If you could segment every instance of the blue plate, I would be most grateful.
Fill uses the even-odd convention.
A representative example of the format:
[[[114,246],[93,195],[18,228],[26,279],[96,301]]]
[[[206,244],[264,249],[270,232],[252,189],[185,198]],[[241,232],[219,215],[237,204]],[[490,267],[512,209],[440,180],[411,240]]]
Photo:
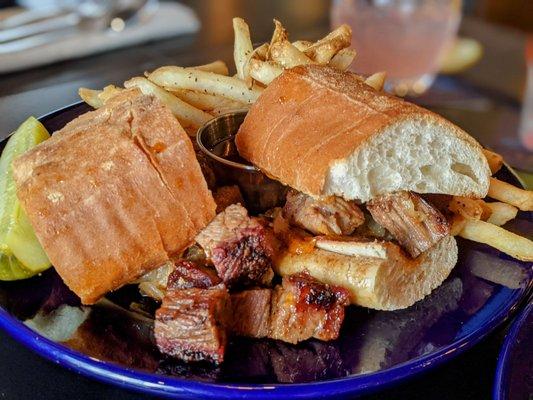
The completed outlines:
[[[31,317],[40,309],[52,309],[63,303],[77,305],[77,299],[69,292],[53,269],[26,281],[0,283],[0,326],[16,339],[49,360],[93,378],[123,387],[161,396],[213,398],[266,398],[271,399],[328,397],[335,398],[367,393],[404,380],[453,358],[475,344],[509,317],[525,298],[532,285],[532,264],[517,261],[487,246],[459,240],[459,262],[449,278],[429,296],[408,309],[392,312],[382,312],[349,306],[339,340],[331,342],[309,341],[296,345],[267,340],[233,340],[228,346],[226,363],[218,369],[203,365],[191,366],[167,359],[159,353],[153,343],[150,323],[130,316],[116,307],[94,306],[88,318],[68,343],[57,343],[47,339],[20,322]],[[85,104],[78,103],[39,118],[50,131],[55,131],[74,118],[89,109]],[[524,234],[533,232],[533,213],[521,213],[505,228]],[[127,305],[137,296],[135,288],[127,287],[112,294],[113,303]],[[497,177],[516,185],[521,184],[510,170],[504,168]]]
[[[493,395],[495,400],[509,400],[528,399],[533,396],[533,329],[533,301],[530,302],[512,324],[506,336],[499,356],[497,365]]]

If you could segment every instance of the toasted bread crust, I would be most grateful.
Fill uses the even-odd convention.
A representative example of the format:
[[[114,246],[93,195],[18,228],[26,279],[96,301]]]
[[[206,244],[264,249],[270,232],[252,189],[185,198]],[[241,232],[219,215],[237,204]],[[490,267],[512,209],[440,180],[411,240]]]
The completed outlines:
[[[270,84],[250,110],[236,137],[236,142],[240,154],[271,176],[285,184],[315,197],[325,195],[324,188],[329,171],[332,165],[347,158],[352,154],[361,150],[390,127],[406,119],[415,119],[442,125],[463,142],[480,152],[482,147],[470,136],[455,125],[434,113],[383,92],[379,92],[363,82],[358,75],[323,66],[310,65],[296,67],[286,71]]]
[[[194,237],[215,215],[215,203],[208,189],[195,156],[190,140],[170,111],[154,98],[127,91],[102,109],[82,115],[54,134],[51,138],[14,161],[14,174],[18,196],[35,230],[36,234],[52,263],[67,285],[87,304],[93,303],[106,293],[119,287],[167,261],[170,255],[180,252],[194,241]]]

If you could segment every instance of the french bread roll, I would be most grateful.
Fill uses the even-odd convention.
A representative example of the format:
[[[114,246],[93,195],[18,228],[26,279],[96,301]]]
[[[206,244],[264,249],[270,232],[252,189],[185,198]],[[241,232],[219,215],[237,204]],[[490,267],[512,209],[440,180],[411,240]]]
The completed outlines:
[[[159,266],[194,242],[194,237],[215,215],[215,203],[204,179],[190,140],[170,111],[153,97],[140,95],[139,91],[124,91],[98,110],[82,115],[68,124],[49,139],[14,161],[13,168],[18,197],[28,216],[38,238],[53,265],[68,287],[79,296],[84,304],[92,304],[107,292],[116,289]]]
[[[268,86],[250,110],[236,137],[236,143],[240,154],[270,176],[293,188],[315,197],[336,195],[348,200],[356,199],[365,202],[378,195],[403,190],[421,193],[438,193],[481,198],[486,196],[489,186],[490,169],[481,147],[473,138],[455,125],[436,114],[415,105],[374,89],[363,82],[359,76],[324,66],[308,65],[286,70]]]
[[[316,248],[312,251],[298,254],[287,251],[280,254],[274,261],[274,268],[277,273],[283,276],[305,271],[321,282],[342,287],[350,291],[350,300],[352,304],[379,310],[396,310],[409,307],[426,296],[443,283],[457,262],[458,252],[456,241],[452,236],[446,236],[431,248],[415,259],[408,257],[396,244],[385,242],[361,243],[360,251],[358,256],[358,246],[355,242],[351,250],[346,251],[346,242],[337,250],[331,245],[325,250]],[[371,246],[376,248],[369,252]]]

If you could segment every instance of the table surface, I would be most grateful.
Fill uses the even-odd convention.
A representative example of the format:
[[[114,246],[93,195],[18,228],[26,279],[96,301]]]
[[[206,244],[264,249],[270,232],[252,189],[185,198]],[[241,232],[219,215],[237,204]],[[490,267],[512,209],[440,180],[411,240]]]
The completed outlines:
[[[126,79],[165,64],[194,65],[221,58],[231,64],[233,35],[230,22],[233,16],[241,16],[250,23],[253,41],[267,40],[272,29],[272,18],[277,17],[283,21],[293,38],[318,38],[327,31],[329,22],[329,2],[323,0],[301,1],[193,0],[186,2],[197,11],[202,23],[202,29],[199,34],[150,43],[76,60],[0,76],[0,133],[4,138],[28,115],[40,115],[78,100],[77,89],[82,86],[96,88],[112,83],[120,84]],[[525,152],[520,146],[517,135],[525,76],[524,48],[526,36],[519,32],[488,24],[470,17],[465,17],[460,30],[463,35],[477,38],[484,45],[485,55],[480,63],[464,73],[450,77],[440,77],[432,90],[415,101],[442,114],[464,128],[484,144],[503,154],[512,166],[533,173],[533,154]],[[137,399],[146,397],[88,379],[48,362],[0,332],[0,398],[12,399],[27,398],[50,399],[62,398],[85,399]],[[369,399],[490,399],[498,352],[506,329],[504,325],[484,339],[479,345],[447,364],[391,389],[365,397]]]

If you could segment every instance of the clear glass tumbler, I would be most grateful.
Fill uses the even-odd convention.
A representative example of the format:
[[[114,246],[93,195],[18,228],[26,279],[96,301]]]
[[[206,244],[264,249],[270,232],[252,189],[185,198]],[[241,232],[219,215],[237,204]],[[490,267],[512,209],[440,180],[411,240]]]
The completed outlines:
[[[441,58],[452,44],[457,32],[461,16],[461,0],[334,0],[331,9],[331,23],[333,28],[345,23],[351,26],[353,31],[352,46],[358,53],[351,68],[356,72],[368,75],[380,71],[387,71],[387,89],[399,95],[414,94],[421,94],[431,85],[438,70]]]

